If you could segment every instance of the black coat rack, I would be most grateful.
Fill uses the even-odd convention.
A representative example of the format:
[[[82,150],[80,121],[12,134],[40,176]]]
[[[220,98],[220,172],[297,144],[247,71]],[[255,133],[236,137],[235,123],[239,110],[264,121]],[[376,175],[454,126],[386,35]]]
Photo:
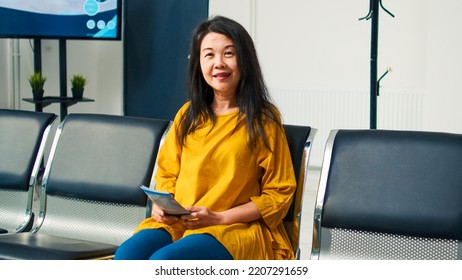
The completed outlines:
[[[380,82],[383,77],[389,73],[390,69],[389,69],[377,80],[377,68],[378,46],[378,37],[379,15],[379,8],[381,8],[391,16],[394,17],[394,15],[385,8],[384,8],[382,4],[382,0],[370,0],[369,12],[366,16],[359,19],[360,20],[367,20],[372,19],[371,26],[371,44],[370,67],[370,129],[377,129],[377,97],[379,96],[379,92]]]

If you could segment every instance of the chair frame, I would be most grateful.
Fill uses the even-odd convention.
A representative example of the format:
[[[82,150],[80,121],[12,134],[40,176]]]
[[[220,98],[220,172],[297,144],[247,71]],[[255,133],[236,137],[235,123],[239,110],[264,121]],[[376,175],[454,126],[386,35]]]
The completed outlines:
[[[47,201],[46,203],[47,195],[47,185],[53,163],[53,159],[56,152],[56,148],[58,147],[61,134],[64,128],[61,125],[56,132],[56,133],[49,157],[50,159],[47,164],[42,182],[40,200],[40,212],[34,227],[30,230],[33,233],[39,232],[45,220],[46,214],[46,209]],[[166,135],[172,124],[171,120],[162,134],[159,145],[159,149],[161,147],[165,139]],[[157,159],[156,157],[150,180],[150,187],[155,183],[154,178],[157,167]],[[147,199],[146,209],[145,213],[145,217],[149,217],[151,212],[151,206],[150,201],[151,200]]]
[[[317,132],[317,128],[310,127],[310,130],[305,141],[299,170],[294,170],[297,180],[297,186],[289,212],[283,220],[284,226],[289,237],[294,251],[295,258],[299,260],[301,255],[300,242],[300,238],[303,207],[303,197],[308,177],[308,171],[312,146],[314,138]],[[285,129],[289,126],[298,126],[296,125],[283,124]]]
[[[335,136],[338,130],[333,130],[329,135],[325,147],[321,170],[316,198],[314,213],[313,228],[312,246],[311,255],[311,259],[315,260],[319,259],[321,242],[321,229],[322,211],[324,207],[324,199],[327,186],[328,175],[330,170],[330,162],[332,155],[332,148],[335,140]]]
[[[20,204],[14,209],[9,209],[13,212],[18,212],[25,211],[22,221],[13,232],[7,232],[3,234],[11,234],[28,231],[32,228],[34,221],[34,217],[33,208],[35,187],[39,182],[38,178],[42,175],[41,170],[44,159],[44,151],[49,139],[49,134],[58,116],[52,113],[46,113],[16,110],[3,109],[0,111],[10,112],[18,117],[28,117],[28,115],[34,116],[39,114],[48,117],[42,125],[41,130],[37,136],[38,148],[35,154],[31,155],[34,162],[31,172],[28,175],[28,184],[25,205],[25,209]],[[5,213],[7,219],[13,219],[15,218]],[[31,121],[38,120],[31,117]],[[12,194],[11,190],[6,192]],[[2,189],[0,192],[5,192]]]
[[[49,210],[51,199],[56,203],[57,199],[60,205],[54,206],[55,212],[63,207],[75,209],[77,202],[85,204],[85,215],[94,210],[104,217],[108,214],[98,211],[102,206],[92,206],[92,198],[86,199],[61,198],[59,194],[51,197],[47,191],[53,171],[55,160],[61,137],[66,129],[66,120],[61,123],[56,132],[41,185],[40,210],[37,220],[30,232],[20,233],[15,236],[0,238],[0,259],[110,259],[120,243],[127,238],[126,232],[132,233],[134,229],[131,220],[130,225],[126,223],[128,216],[123,218],[119,216],[112,223],[123,226],[119,231],[107,226],[100,228],[93,221],[85,226],[86,232],[81,231],[83,225],[76,229],[80,232],[71,233],[64,229],[61,235],[60,229],[56,230],[56,225],[51,225],[50,220],[54,223],[56,218],[58,226],[63,220],[59,213],[51,214]],[[138,186],[129,186],[135,190],[139,190],[139,196],[130,191],[130,195],[136,195],[129,200],[138,205],[128,205],[110,201],[104,202],[100,205],[105,205],[116,211],[122,211],[125,207],[134,208],[140,219],[146,218],[150,212],[149,201]],[[162,129],[161,133],[156,136],[158,143],[153,143],[156,157],[149,163],[153,165],[148,167],[152,170],[146,171],[149,178],[145,178],[149,186],[154,184],[154,173],[157,167],[157,151],[163,143],[167,133],[173,122],[166,120],[160,120],[157,129]],[[32,250],[23,250],[17,251],[19,247],[30,247]],[[115,124],[118,119],[112,118],[107,121]],[[108,230],[111,232],[110,236],[100,235]],[[69,114],[66,119],[71,117],[85,114]],[[145,200],[143,207],[139,200],[142,196]],[[72,222],[78,222],[78,217]],[[151,147],[148,151],[154,151]],[[60,183],[58,179],[55,185]],[[104,121],[97,124],[102,125]],[[69,134],[67,139],[71,139]],[[98,120],[102,117],[97,116]],[[153,131],[157,128],[152,127]],[[118,215],[109,211],[116,216]]]
[[[62,132],[62,127],[60,126],[56,132],[55,136],[50,153],[50,160],[47,165],[45,169],[41,186],[40,205],[40,209],[37,221],[34,225],[30,231],[34,233],[38,232],[44,221],[46,213],[46,196],[47,198],[46,190],[46,186],[50,173],[52,161],[57,148],[59,139]],[[157,168],[157,160],[156,158],[150,182],[150,188],[154,188],[155,183],[154,178]],[[171,120],[164,132],[160,141],[159,148],[161,147],[165,140],[166,135],[172,125]],[[146,208],[146,217],[149,217],[151,215],[152,203],[148,198]]]

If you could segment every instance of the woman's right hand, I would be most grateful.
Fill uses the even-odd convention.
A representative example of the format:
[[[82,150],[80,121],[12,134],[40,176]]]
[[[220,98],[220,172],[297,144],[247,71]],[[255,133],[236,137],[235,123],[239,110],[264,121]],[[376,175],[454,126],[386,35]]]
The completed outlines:
[[[156,221],[164,224],[171,225],[176,223],[180,220],[179,219],[177,216],[168,215],[162,210],[154,203],[152,203],[151,217]]]

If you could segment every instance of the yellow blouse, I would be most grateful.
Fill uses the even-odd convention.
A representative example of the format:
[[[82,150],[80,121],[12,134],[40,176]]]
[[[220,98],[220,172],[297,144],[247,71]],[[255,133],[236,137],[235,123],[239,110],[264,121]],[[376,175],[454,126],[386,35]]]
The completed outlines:
[[[135,232],[147,228],[165,228],[172,236],[174,241],[191,234],[204,233],[212,235],[225,246],[235,260],[244,259],[293,259],[294,255],[282,221],[289,208],[296,185],[288,144],[283,130],[273,123],[266,123],[264,127],[271,150],[266,147],[260,138],[256,149],[251,150],[247,144],[247,134],[244,121],[238,121],[238,112],[217,116],[214,128],[210,123],[188,136],[183,147],[178,145],[176,128],[189,103],[187,103],[179,111],[158,154],[158,168],[155,179],[157,189],[173,193],[176,199],[184,206],[205,206],[214,211],[223,211],[253,200],[263,217],[255,222],[212,226],[191,230],[186,229],[181,221],[171,226],[159,223],[150,218],[145,219],[137,228]]]

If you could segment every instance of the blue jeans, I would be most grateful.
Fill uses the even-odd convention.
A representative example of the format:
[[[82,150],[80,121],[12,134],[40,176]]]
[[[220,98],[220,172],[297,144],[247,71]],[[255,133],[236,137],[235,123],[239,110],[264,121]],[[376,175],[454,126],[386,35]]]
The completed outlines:
[[[202,260],[232,260],[233,258],[224,246],[212,236],[208,234],[197,234],[186,236],[175,242],[173,242],[169,233],[162,229],[145,229],[138,232],[120,245],[115,254],[114,259],[117,260]]]

